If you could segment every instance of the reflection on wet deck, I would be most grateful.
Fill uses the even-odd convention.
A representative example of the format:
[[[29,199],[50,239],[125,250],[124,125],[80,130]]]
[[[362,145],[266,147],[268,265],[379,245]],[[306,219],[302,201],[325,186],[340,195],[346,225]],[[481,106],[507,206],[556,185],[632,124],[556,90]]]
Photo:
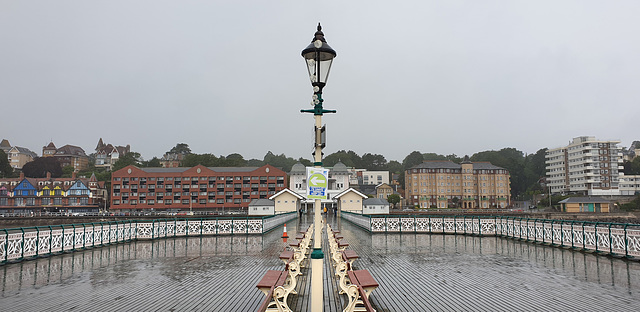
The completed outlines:
[[[633,310],[640,306],[640,263],[496,237],[482,237],[428,234],[370,234],[351,224],[330,218],[328,222],[336,229],[340,229],[344,238],[360,256],[355,265],[356,269],[368,269],[380,284],[370,297],[378,311],[489,311],[574,310],[589,311],[612,310]],[[2,308],[11,311],[58,310],[184,310],[207,311],[254,311],[265,296],[254,287],[267,269],[281,269],[282,263],[277,256],[284,246],[279,229],[261,236],[219,236],[174,238],[152,241],[138,241],[0,266],[0,301]],[[304,307],[309,303],[298,297],[298,307]],[[297,227],[297,221],[287,224],[290,231]],[[337,294],[325,294],[325,298],[337,298]]]

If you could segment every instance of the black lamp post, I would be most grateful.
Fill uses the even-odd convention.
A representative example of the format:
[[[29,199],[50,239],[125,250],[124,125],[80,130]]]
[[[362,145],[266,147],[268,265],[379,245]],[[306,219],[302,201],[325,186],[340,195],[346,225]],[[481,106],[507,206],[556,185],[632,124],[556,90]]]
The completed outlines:
[[[315,168],[322,168],[322,149],[325,145],[324,134],[325,128],[322,124],[322,115],[325,113],[335,113],[335,110],[324,110],[323,105],[322,92],[327,80],[333,59],[336,57],[336,52],[327,44],[319,23],[311,43],[302,51],[302,55],[306,62],[309,76],[312,84],[314,93],[313,98],[313,109],[301,110],[304,113],[313,113],[315,121],[314,132],[315,132],[314,157],[314,164]],[[323,306],[323,260],[324,256],[321,246],[321,241],[322,225],[320,212],[321,206],[321,197],[314,197],[314,226],[313,251],[310,256],[311,276],[311,301],[312,311],[322,311]]]
[[[324,37],[320,23],[319,23],[311,43],[302,51],[302,55],[306,62],[309,76],[314,90],[313,103],[314,109],[305,110],[301,110],[301,112],[313,113],[320,116],[324,113],[335,113],[335,110],[324,110],[322,106],[322,91],[327,81],[333,59],[337,56],[336,52],[327,43]]]

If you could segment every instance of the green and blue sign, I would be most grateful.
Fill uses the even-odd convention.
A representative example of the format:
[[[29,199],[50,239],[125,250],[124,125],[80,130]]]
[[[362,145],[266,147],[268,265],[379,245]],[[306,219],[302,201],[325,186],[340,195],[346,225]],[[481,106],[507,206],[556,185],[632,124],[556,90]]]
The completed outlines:
[[[327,195],[328,179],[329,170],[324,168],[307,167],[307,199],[327,199]]]

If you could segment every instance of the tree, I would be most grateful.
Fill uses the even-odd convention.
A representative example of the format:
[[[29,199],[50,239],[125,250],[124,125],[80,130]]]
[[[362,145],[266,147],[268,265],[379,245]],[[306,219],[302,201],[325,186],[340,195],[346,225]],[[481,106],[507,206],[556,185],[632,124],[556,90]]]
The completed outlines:
[[[248,159],[246,165],[249,167],[260,167],[264,165],[265,164],[262,160],[256,159],[250,159],[249,161]]]
[[[47,176],[47,173],[50,173],[52,178],[57,178],[61,177],[62,173],[62,168],[58,160],[54,157],[38,157],[32,161],[27,163],[23,166],[22,171],[26,177],[37,178],[43,178]]]
[[[477,153],[471,156],[470,160],[474,162],[485,161],[490,163],[496,166],[504,168],[509,171],[511,183],[512,196],[516,197],[524,193],[527,188],[524,170],[524,153],[514,148],[504,148],[499,151],[485,151]]]
[[[222,162],[219,158],[212,154],[186,154],[182,161],[182,167],[192,167],[200,165],[207,167],[220,167]]]
[[[162,165],[157,157],[153,157],[151,160],[147,161],[143,161],[141,165],[144,167],[162,167]]]
[[[460,199],[456,196],[454,196],[451,200],[455,208],[458,208],[460,205]]]
[[[61,177],[64,178],[71,178],[74,171],[75,171],[73,166],[71,165],[67,165],[62,168],[62,173]]]
[[[233,153],[226,156],[226,165],[224,166],[233,167],[242,167],[246,166],[246,161],[243,157],[243,156],[237,153]]]
[[[171,149],[168,153],[183,154],[191,154],[191,149],[190,149],[188,144],[184,143],[178,143],[176,146]]]
[[[7,178],[12,176],[13,172],[13,168],[11,167],[9,163],[8,156],[3,150],[0,150],[0,178]]]
[[[439,154],[433,153],[426,153],[424,154],[423,155],[423,160],[428,161],[444,161],[448,160],[447,157]],[[452,156],[455,156],[455,154],[452,154]]]
[[[631,161],[625,161],[623,164],[624,170],[623,168],[625,176],[626,175],[640,175],[640,157],[636,157]]]
[[[373,171],[386,170],[387,166],[387,162],[384,156],[382,155],[377,154],[365,153],[362,157],[362,164],[364,168],[365,169]]]
[[[140,154],[136,152],[129,152],[122,156],[117,160],[115,164],[113,164],[112,170],[115,171],[119,170],[125,167],[130,165],[137,166],[141,166],[141,163],[142,159]]]
[[[402,164],[397,161],[393,160],[391,161],[389,161],[387,165],[387,170],[391,172],[391,173],[400,174],[403,170]]]
[[[397,194],[390,194],[389,196],[388,194],[387,200],[391,205],[392,203],[392,208],[394,209],[396,208],[396,204],[400,202],[401,199],[399,195]]]
[[[301,156],[298,160],[298,161],[306,167],[311,167],[313,164],[310,160],[302,158]]]
[[[264,164],[268,164],[281,169],[286,172],[290,172],[293,165],[295,165],[297,161],[296,160],[292,158],[288,158],[283,154],[279,155],[275,155],[270,151],[264,156],[263,161]]]
[[[414,151],[405,157],[402,163],[403,171],[407,170],[413,167],[422,163],[425,159],[423,155],[423,154],[418,151]]]
[[[364,168],[362,165],[362,160],[360,156],[356,153],[350,150],[349,151],[341,150],[324,157],[323,161],[324,165],[329,167],[333,167],[336,163],[341,162],[347,167],[360,168]]]

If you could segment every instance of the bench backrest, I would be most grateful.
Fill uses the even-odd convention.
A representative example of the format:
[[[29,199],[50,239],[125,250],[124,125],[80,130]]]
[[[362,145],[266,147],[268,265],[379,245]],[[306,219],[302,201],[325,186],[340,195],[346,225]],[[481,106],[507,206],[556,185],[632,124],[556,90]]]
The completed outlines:
[[[267,294],[265,299],[260,306],[257,311],[260,312],[265,312],[271,302],[271,300],[273,297],[273,295],[274,287],[272,287]]]
[[[375,311],[368,299],[368,298],[364,289],[362,286],[358,286],[358,289],[359,295],[364,306],[367,312],[375,312]]]

